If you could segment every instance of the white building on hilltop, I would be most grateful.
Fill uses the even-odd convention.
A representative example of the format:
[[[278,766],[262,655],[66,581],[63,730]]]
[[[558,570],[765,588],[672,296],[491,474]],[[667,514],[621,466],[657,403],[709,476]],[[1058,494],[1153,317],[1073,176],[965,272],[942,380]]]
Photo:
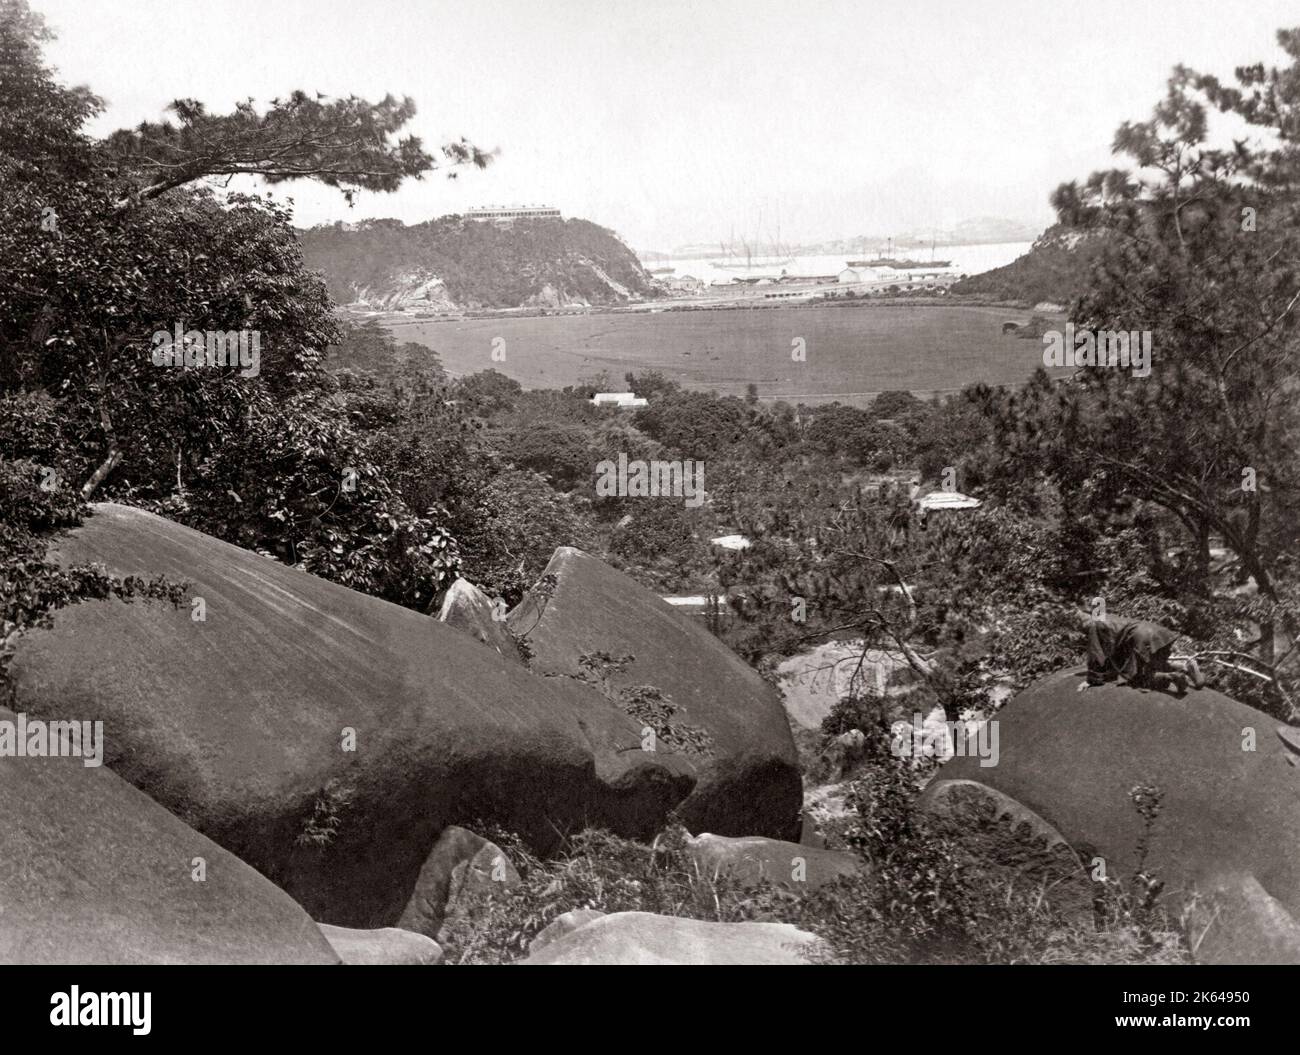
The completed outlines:
[[[472,208],[465,214],[468,219],[508,225],[519,219],[562,219],[560,209],[549,206],[493,206],[491,207]]]

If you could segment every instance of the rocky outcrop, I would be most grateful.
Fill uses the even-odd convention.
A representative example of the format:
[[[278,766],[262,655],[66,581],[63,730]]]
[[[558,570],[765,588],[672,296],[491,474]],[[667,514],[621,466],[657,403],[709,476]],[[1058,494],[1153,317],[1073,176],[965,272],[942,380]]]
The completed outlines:
[[[781,661],[777,668],[778,680],[785,708],[792,723],[806,729],[818,730],[837,702],[847,696],[871,693],[879,696],[898,695],[912,679],[911,670],[901,653],[867,647],[862,640],[825,642]]]
[[[504,606],[498,607],[497,603],[479,588],[463,578],[456,578],[444,597],[437,615],[440,621],[467,634],[494,650],[507,661],[523,666],[523,660],[513,638],[506,627]]]
[[[542,287],[525,300],[523,306],[543,308],[578,307],[591,307],[585,299],[575,298],[561,294],[550,282],[546,282]]]
[[[576,909],[561,914],[537,934],[529,944],[528,949],[530,955],[538,953],[548,945],[596,919],[603,917],[606,913],[592,909]]]
[[[519,881],[518,873],[504,852],[495,844],[464,828],[451,825],[442,833],[421,870],[411,897],[398,922],[402,928],[444,940],[444,923],[455,925],[465,912],[466,902],[478,893],[514,885]]]
[[[935,800],[951,780],[965,780],[989,786],[1029,808],[1063,836],[1087,862],[1093,855],[1106,859],[1113,875],[1129,868],[1146,826],[1130,795],[1137,786],[1154,786],[1161,794],[1159,810],[1151,824],[1145,868],[1165,883],[1165,896],[1186,899],[1194,889],[1216,889],[1225,874],[1249,877],[1288,914],[1300,913],[1300,770],[1288,763],[1287,750],[1272,736],[1275,720],[1212,690],[1192,691],[1181,697],[1114,684],[1077,691],[1083,672],[1067,671],[1048,677],[1020,694],[1000,711],[1000,756],[997,766],[980,767],[978,757],[958,757],[943,766],[925,792],[927,802]],[[1273,954],[1267,942],[1258,946],[1256,962],[1266,962]],[[1247,957],[1238,940],[1233,955]]]
[[[801,827],[799,841],[799,845],[820,848],[824,848],[826,844],[826,839],[819,831],[815,820],[806,807],[801,815]]]
[[[407,966],[440,964],[444,952],[434,940],[424,935],[393,927],[377,929],[356,929],[319,924],[321,933],[345,965],[380,965]]]
[[[80,758],[3,757],[0,761],[0,962],[14,964],[330,964],[339,960],[302,908],[253,869],[195,831],[105,768],[86,767]],[[0,708],[0,721],[16,722],[16,715]]]
[[[845,876],[857,875],[866,869],[863,860],[856,854],[760,837],[729,838],[706,833],[690,839],[686,849],[698,867],[707,875],[726,873],[746,884],[756,884],[763,881],[784,885],[799,891],[814,889]]]
[[[963,808],[971,799],[980,799],[991,808],[995,818],[1008,821],[1012,831],[1023,830],[1050,850],[1062,846],[1069,849],[1069,843],[1058,830],[1021,802],[987,785],[971,780],[947,778],[937,781],[925,801],[930,809],[940,811],[949,807]]]
[[[845,780],[816,785],[807,789],[804,802],[804,815],[815,831],[835,825],[856,814],[851,798],[853,789],[853,780]]]
[[[678,808],[682,821],[692,832],[798,838],[802,786],[792,735],[777,692],[706,629],[682,617],[652,592],[579,549],[560,547],[545,570],[543,584],[508,615],[513,634],[526,640],[532,670],[551,679],[569,681],[590,675],[581,658],[603,652],[617,658],[632,656],[625,669],[609,671],[608,689],[615,693],[637,686],[652,686],[667,696],[676,709],[672,722],[707,733],[711,743],[710,757],[700,761],[701,775],[692,795]]]
[[[541,851],[555,844],[559,833],[595,824],[632,837],[650,836],[695,785],[696,762],[681,754],[641,751],[640,725],[592,688],[569,679],[539,679],[439,621],[327,582],[137,509],[105,503],[53,551],[63,563],[99,561],[115,574],[188,580],[204,611],[154,602],[89,601],[56,612],[52,627],[27,631],[17,641],[12,673],[20,706],[38,717],[99,717],[106,727],[105,764],[186,822],[265,874],[321,921],[355,927],[387,926],[401,916],[436,838],[449,825],[481,820],[519,833]],[[757,747],[727,756],[738,801],[728,805],[734,823],[752,832],[771,826],[772,808],[757,784],[779,764]],[[737,699],[735,725],[755,698]],[[744,744],[750,733],[726,731]]]
[[[1197,962],[1219,964],[1300,964],[1300,923],[1250,875],[1234,874],[1210,883],[1194,900],[1187,915],[1186,928],[1188,944]]]
[[[449,295],[442,280],[423,269],[418,268],[411,271],[393,274],[383,286],[352,286],[350,302],[356,305],[382,311],[413,311],[452,312],[460,308]]]
[[[807,965],[825,955],[825,946],[813,935],[788,924],[760,922],[719,923],[640,912],[621,912],[601,916],[547,942],[521,962],[528,965]]]

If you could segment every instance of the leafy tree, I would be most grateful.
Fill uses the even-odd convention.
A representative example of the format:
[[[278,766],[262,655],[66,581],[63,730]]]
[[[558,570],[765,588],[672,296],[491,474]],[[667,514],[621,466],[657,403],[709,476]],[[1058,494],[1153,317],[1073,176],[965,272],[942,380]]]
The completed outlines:
[[[376,104],[354,96],[336,100],[295,89],[285,100],[275,99],[260,113],[252,98],[239,102],[230,114],[211,114],[202,102],[192,99],[174,100],[167,108],[177,121],[143,122],[136,129],[115,131],[103,144],[103,153],[138,185],[132,198],[144,201],[203,178],[214,176],[255,175],[270,183],[309,178],[340,189],[350,204],[358,190],[393,191],[407,178],[418,178],[437,167],[435,159],[424,150],[418,136],[391,140],[416,113],[414,100],[387,95]],[[486,166],[491,156],[463,139],[442,145],[440,150],[444,164]]]
[[[683,390],[662,396],[636,412],[633,422],[641,431],[669,447],[681,457],[695,459],[712,457],[743,438],[752,416],[743,401],[734,397],[719,397],[714,394]]]
[[[893,419],[902,418],[923,408],[921,401],[909,391],[891,390],[882,393],[874,398],[871,404],[870,410],[873,417]]]
[[[153,505],[159,512],[211,534],[358,590],[415,608],[425,608],[439,589],[459,572],[459,560],[444,509],[411,509],[402,496],[400,474],[380,457],[385,448],[382,435],[369,435],[352,426],[344,400],[322,400],[309,391],[274,409],[255,404],[243,428],[234,432],[198,466],[188,488]]]
[[[608,545],[609,556],[615,564],[654,588],[668,590],[689,587],[693,582],[705,581],[710,564],[709,545],[697,534],[698,515],[678,502],[658,500],[652,501],[633,499],[624,504],[627,511],[626,522],[620,521],[611,534]]]
[[[502,439],[501,450],[516,466],[537,472],[548,477],[554,486],[561,490],[568,491],[581,486],[590,486],[597,461],[593,456],[593,450],[580,428],[541,424],[529,428],[514,430]]]
[[[895,423],[879,420],[872,412],[835,403],[818,406],[804,435],[805,444],[819,451],[848,458],[854,465],[885,469],[905,458],[908,439],[906,431]]]
[[[460,546],[464,574],[489,593],[500,596],[512,605],[522,599],[524,592],[539,578],[557,547],[565,545],[594,549],[596,537],[588,505],[557,493],[540,475],[531,472],[508,469],[481,480],[480,486],[458,508],[450,524]]]
[[[1221,538],[1260,592],[1243,613],[1259,625],[1258,659],[1271,673],[1278,628],[1293,642],[1297,631],[1292,562],[1297,536],[1296,306],[1300,301],[1300,237],[1297,233],[1297,110],[1300,98],[1300,31],[1285,30],[1277,37],[1292,63],[1279,71],[1258,65],[1237,70],[1237,87],[1178,66],[1150,120],[1121,125],[1114,146],[1135,168],[1094,173],[1083,185],[1066,184],[1053,197],[1063,222],[1104,233],[1106,247],[1076,312],[1078,324],[1099,330],[1147,331],[1153,336],[1150,376],[1115,368],[1081,369],[1053,414],[1057,477],[1068,487],[1090,478],[1099,492],[1154,503],[1183,526],[1208,577],[1212,535]],[[1208,118],[1211,105],[1234,114],[1262,134],[1260,143],[1241,140],[1224,147],[1211,144]]]
[[[489,415],[514,407],[523,387],[518,382],[494,369],[488,369],[460,378],[453,387],[453,394],[473,412],[483,415]]]
[[[660,371],[649,370],[638,372],[628,371],[625,375],[625,381],[629,389],[638,396],[648,399],[653,399],[661,395],[671,394],[680,390],[680,385],[668,378]]]
[[[334,186],[383,189],[427,166],[416,142],[388,143],[388,137],[410,114],[409,105],[313,105],[299,97],[259,119],[245,106],[227,120],[185,104],[180,129],[147,128],[96,143],[80,130],[99,104],[86,90],[61,88],[41,61],[40,46],[50,36],[24,0],[0,0],[0,110],[0,191],[9,209],[0,242],[0,408],[22,428],[0,458],[25,459],[76,497],[104,496],[144,504],[222,536],[402,603],[421,605],[455,569],[454,549],[436,507],[407,505],[402,467],[379,458],[397,448],[387,436],[358,433],[353,415],[369,397],[343,395],[322,368],[323,351],[340,337],[326,288],[305,266],[287,210],[254,195],[215,195],[188,185],[205,175],[258,170],[273,180],[310,176]],[[259,361],[178,367],[155,364],[159,336],[184,331],[242,333],[256,338]],[[320,140],[316,154],[301,150],[312,136]]]
[[[448,379],[437,352],[427,346],[413,342],[398,343],[387,328],[374,317],[357,321],[340,321],[341,336],[339,342],[328,349],[326,366],[334,371],[346,369],[371,375],[376,379],[403,389],[417,389],[425,385],[443,385]]]

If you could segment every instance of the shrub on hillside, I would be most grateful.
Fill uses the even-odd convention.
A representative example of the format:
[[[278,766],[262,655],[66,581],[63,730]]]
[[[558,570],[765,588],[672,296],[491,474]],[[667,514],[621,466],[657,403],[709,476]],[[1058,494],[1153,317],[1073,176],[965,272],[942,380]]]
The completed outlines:
[[[936,815],[919,808],[913,771],[895,763],[880,763],[853,787],[850,837],[870,868],[810,892],[766,883],[752,886],[699,867],[690,855],[684,828],[669,828],[650,847],[592,829],[570,837],[554,859],[539,859],[508,834],[488,833],[509,855],[522,876],[518,887],[479,891],[453,926],[445,944],[448,964],[505,963],[525,957],[533,937],[568,910],[639,911],[718,922],[757,920],[789,923],[822,937],[827,944],[817,958],[832,963],[1170,963],[1190,961],[1177,928],[1152,896],[1151,878],[1141,873],[1121,881],[1095,884],[1066,847],[1049,851],[1027,831],[1015,830],[982,800],[957,800],[951,812]]]

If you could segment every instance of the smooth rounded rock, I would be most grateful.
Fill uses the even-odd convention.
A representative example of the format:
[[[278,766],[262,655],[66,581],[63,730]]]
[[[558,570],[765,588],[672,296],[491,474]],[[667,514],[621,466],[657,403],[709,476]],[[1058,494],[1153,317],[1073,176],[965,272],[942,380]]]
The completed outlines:
[[[432,938],[399,928],[357,929],[318,924],[320,931],[345,965],[435,965],[441,962],[444,952]]]
[[[514,640],[506,627],[505,610],[479,588],[464,578],[457,578],[444,595],[437,618],[447,625],[467,634],[495,651],[509,662],[523,666],[524,661]]]
[[[81,757],[0,757],[0,962],[11,964],[334,964],[339,960],[302,907],[258,872],[194,830],[106,768],[85,766]],[[0,722],[17,723],[17,715],[0,708]]]
[[[607,913],[592,909],[576,909],[563,913],[540,931],[528,945],[530,955],[539,952],[548,945]]]
[[[1258,964],[1275,965],[1300,964],[1300,923],[1250,875],[1236,874],[1209,883],[1189,911],[1185,926],[1189,946],[1197,963],[1233,965]]]
[[[422,868],[411,897],[398,922],[401,927],[442,940],[443,925],[450,919],[454,922],[467,911],[465,902],[476,893],[511,887],[519,883],[519,875],[503,850],[493,843],[462,827],[450,825],[439,837]]]
[[[521,963],[533,965],[808,965],[825,953],[825,946],[817,937],[788,924],[760,922],[720,923],[640,912],[620,912],[599,917],[550,942]]]
[[[866,870],[865,862],[857,854],[761,837],[726,837],[705,833],[688,841],[687,852],[706,874],[727,873],[744,883],[753,884],[763,881],[784,885],[796,890],[810,890],[834,881],[843,876],[856,875]]]
[[[1054,828],[1085,858],[1101,856],[1110,875],[1129,874],[1146,825],[1132,799],[1133,788],[1150,784],[1161,791],[1159,810],[1151,824],[1145,869],[1164,882],[1166,895],[1184,896],[1229,874],[1250,875],[1291,914],[1300,913],[1300,771],[1287,763],[1287,750],[1273,734],[1275,719],[1210,689],[1194,690],[1181,697],[1114,683],[1077,692],[1083,671],[1066,671],[1047,677],[1018,695],[998,712],[1000,751],[996,766],[982,766],[977,756],[956,757],[938,770],[924,796],[931,801],[947,780],[967,780],[990,786],[1026,806]]]
[[[633,656],[625,670],[610,672],[609,685],[613,691],[649,685],[663,692],[677,709],[672,722],[705,730],[713,742],[710,758],[696,758],[701,774],[692,794],[678,808],[678,816],[691,831],[710,831],[728,835],[763,835],[780,839],[799,837],[802,784],[792,733],[778,693],[710,632],[619,571],[572,547],[559,547],[545,570],[542,588],[536,589],[508,615],[512,633],[527,642],[530,669],[551,679],[584,677],[582,657],[604,652],[613,657]]]

